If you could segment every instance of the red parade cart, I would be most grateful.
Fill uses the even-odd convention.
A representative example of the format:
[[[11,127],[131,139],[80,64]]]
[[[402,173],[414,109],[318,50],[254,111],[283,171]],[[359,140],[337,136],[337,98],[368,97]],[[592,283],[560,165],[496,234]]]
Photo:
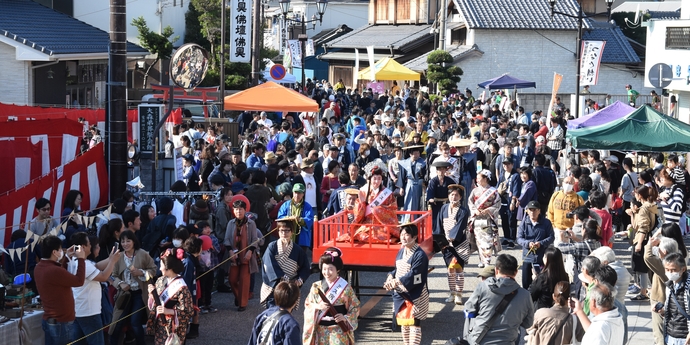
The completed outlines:
[[[347,241],[337,241],[342,234],[352,233],[363,225],[372,225],[370,224],[349,224],[348,219],[348,211],[343,211],[339,213],[315,222],[314,226],[312,260],[312,270],[318,272],[318,263],[321,256],[328,247],[337,247],[342,251],[344,260],[344,271],[348,271],[348,280],[358,296],[376,295],[360,293],[360,289],[380,289],[382,286],[364,286],[359,283],[359,272],[388,272],[393,270],[395,266],[395,259],[401,247],[399,241],[390,232],[395,232],[399,224],[384,224],[385,230],[389,238],[394,239],[383,244],[372,235],[368,236],[368,242],[356,241],[352,235]],[[428,254],[432,249],[432,220],[431,211],[396,211],[397,219],[404,215],[410,215],[411,223],[416,224],[419,231],[418,242]]]

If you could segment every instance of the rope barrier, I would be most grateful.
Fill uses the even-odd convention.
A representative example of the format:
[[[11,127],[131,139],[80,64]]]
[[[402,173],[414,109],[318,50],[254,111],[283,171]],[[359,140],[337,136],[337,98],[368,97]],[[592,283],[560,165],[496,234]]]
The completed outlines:
[[[213,272],[222,265],[232,259],[237,257],[241,253],[245,251],[252,246],[256,244],[261,240],[267,238],[271,234],[279,228],[274,228],[259,239],[246,247],[234,253],[214,267],[195,278],[197,280],[207,274]],[[72,345],[84,340],[90,336],[97,334],[99,332],[103,331],[107,328],[113,326],[119,322],[143,310],[149,307],[145,306],[116,321],[111,322],[111,323],[76,340],[67,344],[68,345]]]

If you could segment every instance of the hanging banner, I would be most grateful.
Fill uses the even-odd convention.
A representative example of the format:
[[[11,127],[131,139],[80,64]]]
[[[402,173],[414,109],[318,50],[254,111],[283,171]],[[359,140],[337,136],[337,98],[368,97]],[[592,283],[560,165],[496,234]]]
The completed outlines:
[[[251,58],[252,36],[251,28],[252,12],[252,0],[231,0],[231,13],[235,15],[230,17],[231,24],[230,39],[230,62],[240,62],[249,63]]]
[[[556,95],[560,87],[560,85],[562,81],[563,75],[554,72],[554,76],[552,90],[551,98],[548,109],[547,113],[551,115],[553,117],[555,117],[555,113],[553,111],[553,106],[555,101]],[[547,122],[550,126],[551,121],[547,121]]]
[[[371,82],[376,80],[375,62],[374,55],[374,47],[373,45],[371,46],[367,46],[367,51],[369,62],[371,74],[370,78]]]
[[[605,41],[587,41],[583,40],[581,49],[580,74],[580,86],[595,85],[597,84],[600,66],[601,61],[605,44]]]
[[[288,40],[288,48],[290,52],[292,67],[295,68],[302,68],[301,59],[302,61],[302,53],[301,44],[299,40]]]
[[[354,49],[355,53],[355,66],[353,70],[353,85],[356,89],[357,87],[359,70],[359,50],[356,48]]]
[[[290,49],[289,49],[287,41],[286,40],[285,46],[287,46],[283,48],[283,66],[287,69],[291,69],[292,67],[292,59]]]
[[[314,56],[315,55],[315,51],[314,42],[312,39],[308,39],[305,44],[306,57]]]

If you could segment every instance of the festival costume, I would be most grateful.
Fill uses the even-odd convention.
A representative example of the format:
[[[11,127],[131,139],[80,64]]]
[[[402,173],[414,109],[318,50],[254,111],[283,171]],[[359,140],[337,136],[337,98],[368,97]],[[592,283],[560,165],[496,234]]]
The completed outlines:
[[[258,239],[256,225],[253,221],[245,216],[243,220],[234,219],[229,222],[226,232],[225,244],[231,255],[236,255],[234,263],[231,261],[228,279],[235,297],[235,304],[241,308],[246,307],[248,303],[250,286],[250,276],[258,271],[258,265],[255,253]],[[243,261],[248,252],[252,252],[248,261]]]
[[[445,157],[441,155],[433,159],[431,163],[439,162],[439,161],[443,162],[447,162],[453,165],[446,173],[446,177],[447,176],[453,179],[454,183],[460,183],[460,177],[462,172],[461,165],[463,163],[460,158],[449,156],[450,157]],[[430,176],[436,176],[436,167],[432,166],[429,168],[430,172]]]
[[[380,186],[378,190],[371,190],[369,193],[369,184],[365,184],[359,191],[359,197],[355,204],[354,215],[354,222],[355,226],[348,227],[348,232],[338,237],[337,242],[349,242],[352,235],[355,241],[369,243],[371,237],[372,243],[381,243],[396,242],[399,238],[399,230],[397,227],[398,222],[396,216],[396,200],[392,192],[388,189]],[[357,224],[362,226],[354,228]]]
[[[448,186],[457,183],[450,177],[444,176],[442,181],[436,176],[429,181],[426,193],[426,198],[432,211],[432,216],[433,228],[436,228],[438,215],[441,208],[448,200]]]
[[[148,335],[154,335],[154,345],[165,345],[168,335],[175,331],[181,343],[185,342],[188,326],[194,313],[194,308],[190,291],[180,275],[171,280],[165,277],[161,277],[155,282],[155,287],[160,297],[160,303],[166,308],[175,310],[173,315],[157,314],[155,302],[152,295],[149,293],[148,306],[150,310],[146,330]]]
[[[313,284],[305,301],[303,345],[315,345],[319,344],[328,345],[355,345],[354,331],[358,325],[358,319],[360,307],[360,303],[353,290],[344,278],[339,277],[330,287],[325,279],[314,283]],[[344,333],[340,326],[336,323],[332,315],[328,315],[328,311],[320,311],[315,308],[322,300],[317,290],[321,290],[338,313],[343,315],[352,328],[349,332]]]
[[[443,235],[447,239],[451,239],[453,243],[449,243],[454,249],[460,260],[452,254],[447,256],[444,250],[444,259],[449,270],[448,277],[449,289],[454,300],[461,302],[461,297],[464,287],[464,274],[463,269],[469,260],[470,250],[470,246],[466,231],[470,212],[466,207],[462,207],[460,203],[456,206],[448,203],[441,207],[436,221],[437,225],[434,229],[434,235]],[[460,296],[460,298],[455,298],[455,296]]]
[[[401,248],[397,255],[395,264],[397,268],[388,274],[392,276],[401,283],[396,285],[393,295],[394,307],[393,313],[395,317],[393,321],[397,326],[398,322],[396,315],[403,309],[409,308],[412,303],[412,310],[411,314],[415,321],[409,325],[402,325],[401,329],[404,345],[416,345],[421,344],[421,333],[420,321],[426,319],[429,306],[429,293],[427,289],[428,259],[427,255],[416,243],[411,249]]]
[[[281,240],[270,242],[262,258],[263,266],[262,278],[263,282],[260,295],[260,302],[265,307],[270,307],[275,305],[273,297],[273,290],[276,285],[284,280],[293,281],[300,279],[305,282],[310,274],[310,262],[306,254],[300,246],[291,241],[284,247]]]
[[[293,235],[297,244],[303,247],[310,247],[311,245],[314,216],[312,205],[303,200],[301,204],[295,204],[293,200],[288,200],[282,204],[278,212],[278,219],[292,217],[299,219],[299,228]]]
[[[424,178],[426,175],[426,166],[424,158],[419,158],[413,162],[412,157],[411,157],[408,159],[399,162],[400,168],[400,172],[398,177],[397,186],[399,188],[404,188],[404,205],[403,209],[407,211],[417,211],[421,210],[421,200],[424,189]],[[404,215],[402,221],[403,223],[410,222],[410,215]]]
[[[497,253],[501,250],[496,225],[496,221],[501,204],[501,199],[495,188],[489,186],[485,187],[478,186],[471,192],[468,203],[471,214],[469,230],[474,232],[477,249],[479,253],[480,264],[486,265],[490,265],[491,257],[493,252]],[[486,215],[478,216],[477,213],[483,210],[488,210],[490,214]]]
[[[301,344],[302,340],[302,334],[300,325],[290,313],[275,306],[264,311],[256,317],[253,328],[251,337],[247,345],[258,345],[264,343],[275,345],[290,345]],[[271,333],[268,333],[266,327],[271,327],[265,322],[270,322],[277,317],[277,319]]]

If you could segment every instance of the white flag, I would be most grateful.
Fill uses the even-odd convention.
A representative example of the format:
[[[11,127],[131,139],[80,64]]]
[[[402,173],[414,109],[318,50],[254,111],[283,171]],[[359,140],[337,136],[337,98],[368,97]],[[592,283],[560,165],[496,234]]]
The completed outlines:
[[[597,84],[600,66],[600,65],[606,41],[584,41],[583,39],[581,48],[580,75],[580,82],[581,86],[593,85]]]
[[[359,52],[357,48],[355,48],[355,62],[353,81],[353,85],[356,89],[357,81],[358,83],[359,64]]]
[[[367,46],[367,51],[370,67],[371,75],[370,80],[375,82],[376,78],[374,51],[374,47],[373,45],[371,46]]]

